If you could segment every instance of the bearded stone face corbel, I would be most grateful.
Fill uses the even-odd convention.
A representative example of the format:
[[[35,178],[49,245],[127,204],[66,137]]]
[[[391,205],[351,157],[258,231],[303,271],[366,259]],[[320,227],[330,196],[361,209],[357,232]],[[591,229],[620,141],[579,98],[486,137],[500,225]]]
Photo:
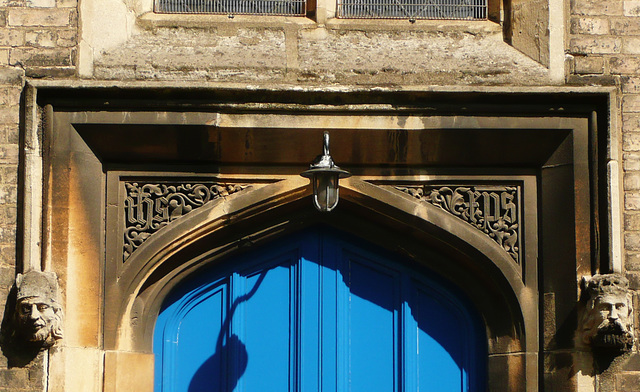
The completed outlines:
[[[54,345],[57,340],[63,338],[62,328],[63,312],[58,300],[58,288],[55,274],[48,272],[30,271],[24,274],[18,274],[16,281],[16,306],[14,317],[13,334],[17,344],[25,344],[45,349]]]
[[[582,343],[591,347],[595,354],[604,353],[618,355],[628,351],[632,348],[634,340],[632,314],[632,298],[628,288],[629,284],[625,277],[617,274],[608,274],[604,275],[596,275],[583,282],[583,298],[585,302],[585,306],[581,324],[581,333]]]

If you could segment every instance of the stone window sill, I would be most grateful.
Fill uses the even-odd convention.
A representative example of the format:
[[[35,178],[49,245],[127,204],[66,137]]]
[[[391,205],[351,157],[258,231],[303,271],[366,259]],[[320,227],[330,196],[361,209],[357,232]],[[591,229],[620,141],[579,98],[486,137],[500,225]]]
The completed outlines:
[[[232,16],[222,15],[182,14],[161,14],[151,12],[138,16],[138,24],[144,28],[157,28],[164,27],[179,28],[190,28],[231,27],[233,26],[245,28],[276,28],[291,25],[301,28],[309,28],[324,27],[328,29],[339,30],[395,31],[416,31],[465,32],[475,34],[490,33],[498,33],[502,31],[502,27],[497,23],[490,21],[438,20],[418,20],[414,21],[385,19],[383,24],[380,19],[346,19],[330,18],[323,24],[305,17],[270,16],[258,15],[236,15]]]

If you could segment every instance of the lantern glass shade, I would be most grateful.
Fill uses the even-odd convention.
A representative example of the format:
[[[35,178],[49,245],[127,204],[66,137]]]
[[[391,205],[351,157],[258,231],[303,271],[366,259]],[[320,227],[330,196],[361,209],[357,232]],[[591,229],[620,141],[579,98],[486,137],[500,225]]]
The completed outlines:
[[[328,212],[335,208],[338,203],[339,196],[338,186],[339,172],[324,172],[320,172],[314,173],[312,178],[314,190],[314,195],[313,199],[314,205],[319,211]]]
[[[301,173],[302,177],[309,178],[313,185],[313,203],[316,209],[322,212],[327,212],[333,210],[338,203],[339,198],[338,185],[339,179],[352,176],[348,171],[340,169],[333,161],[329,152],[329,134],[325,131],[323,137],[323,154],[319,155],[310,165],[310,169]]]

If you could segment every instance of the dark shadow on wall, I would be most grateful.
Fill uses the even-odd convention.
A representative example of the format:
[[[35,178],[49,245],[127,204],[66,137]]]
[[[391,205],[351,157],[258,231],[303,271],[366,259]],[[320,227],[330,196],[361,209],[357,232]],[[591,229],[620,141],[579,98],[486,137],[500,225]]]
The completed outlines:
[[[33,343],[18,339],[17,332],[14,327],[14,313],[16,305],[16,288],[14,284],[10,291],[5,306],[2,322],[0,326],[0,348],[4,356],[8,358],[8,367],[25,367],[35,359],[42,350],[42,343]]]

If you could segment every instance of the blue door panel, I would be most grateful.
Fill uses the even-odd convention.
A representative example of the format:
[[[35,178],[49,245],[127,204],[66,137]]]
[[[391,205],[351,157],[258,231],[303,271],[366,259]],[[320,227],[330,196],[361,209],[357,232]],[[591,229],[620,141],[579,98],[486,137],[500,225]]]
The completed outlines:
[[[245,276],[239,276],[236,280],[237,291],[234,287],[234,300],[240,303],[233,321],[232,333],[238,336],[246,351],[246,358],[239,358],[240,362],[236,364],[236,371],[234,377],[238,379],[238,391],[288,391],[290,378],[290,354],[295,344],[295,334],[291,334],[292,328],[290,316],[295,316],[295,310],[292,306],[293,293],[291,259],[279,265]]]
[[[348,348],[348,367],[350,375],[350,390],[357,391],[369,391],[376,390],[392,392],[396,390],[396,370],[397,314],[396,309],[399,304],[396,284],[397,280],[395,276],[388,271],[377,270],[372,263],[360,262],[352,258],[348,260],[349,284],[345,289],[349,291],[348,301],[343,305],[348,307],[348,319],[346,325],[338,323],[339,330],[344,329],[348,334],[348,340],[337,343]]]
[[[464,368],[463,364],[464,358],[465,337],[464,325],[455,313],[450,303],[446,303],[442,298],[438,299],[427,293],[417,289],[415,302],[411,304],[412,312],[416,315],[417,325],[416,333],[418,341],[417,345],[418,355],[417,359],[418,385],[417,391],[463,391]],[[430,360],[434,357],[437,361]]]
[[[292,365],[295,371],[296,381],[299,387],[291,389],[303,392],[317,392],[322,390],[321,372],[321,359],[322,353],[321,342],[322,318],[320,311],[322,304],[319,294],[321,281],[321,266],[309,259],[319,260],[318,255],[312,256],[307,255],[308,258],[301,257],[298,269],[299,283],[298,287],[299,293],[299,305],[296,309],[299,313],[297,324],[295,318],[291,322],[298,334],[298,352],[292,355],[297,355],[298,363]],[[301,369],[307,369],[303,373]]]
[[[156,390],[183,392],[202,390],[205,385],[221,390],[225,390],[226,358],[221,358],[221,349],[223,342],[224,320],[226,313],[228,289],[227,281],[214,285],[209,285],[176,301],[164,310],[158,318],[157,325],[165,324],[165,329],[157,330],[154,342],[154,352],[164,352],[166,358],[156,366]],[[203,339],[202,334],[213,338]]]
[[[409,267],[407,263],[346,235],[328,235],[321,230],[310,230],[243,255],[219,267],[206,270],[173,291],[166,299],[157,321],[154,336],[154,351],[156,355],[156,392],[242,391],[341,392],[393,392],[425,391],[462,392],[484,390],[483,375],[486,370],[486,341],[480,320],[468,303],[451,288]]]

